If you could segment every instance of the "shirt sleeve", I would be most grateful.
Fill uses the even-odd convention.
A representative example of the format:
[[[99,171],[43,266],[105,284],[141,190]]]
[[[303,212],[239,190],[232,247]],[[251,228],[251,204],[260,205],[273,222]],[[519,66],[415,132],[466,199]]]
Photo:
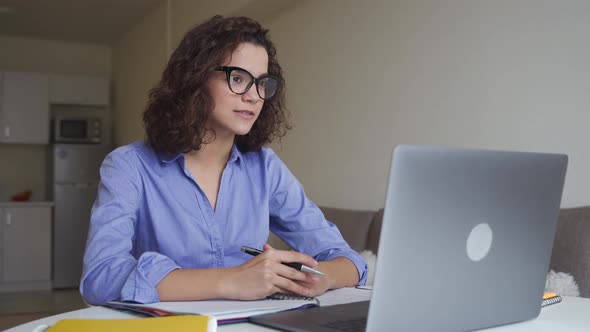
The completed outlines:
[[[88,303],[98,305],[115,300],[129,300],[144,303],[159,302],[159,297],[156,286],[172,270],[180,267],[169,258],[156,252],[145,252],[137,258],[133,256],[133,242],[135,238],[140,192],[140,180],[133,161],[135,157],[132,152],[118,149],[107,156],[100,169],[101,181],[99,186],[97,198],[92,209],[90,225],[84,258],[84,265],[80,288],[81,294]]]
[[[367,264],[361,256],[346,243],[336,225],[326,219],[320,209],[310,200],[306,196],[302,186],[275,153],[270,152],[267,161],[267,165],[270,186],[269,190],[270,194],[270,225],[271,231],[296,250],[307,254],[319,261],[327,261],[339,257],[348,258],[357,268],[359,279],[359,285],[364,285],[367,279],[368,269]]]

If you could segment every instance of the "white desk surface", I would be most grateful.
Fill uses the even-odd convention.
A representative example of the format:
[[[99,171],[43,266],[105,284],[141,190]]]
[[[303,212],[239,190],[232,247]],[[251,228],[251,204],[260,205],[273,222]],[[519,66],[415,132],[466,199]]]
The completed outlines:
[[[513,324],[483,330],[481,331],[500,332],[571,332],[590,331],[590,298],[564,297],[562,302],[542,308],[539,317],[535,319],[519,323]],[[108,318],[112,319],[121,318],[137,318],[137,316],[101,307],[92,307],[48,317],[21,325],[8,330],[5,332],[31,332],[37,327],[44,324],[50,325],[62,319],[71,318],[87,318],[104,319]],[[253,332],[276,331],[276,330],[263,327],[248,323],[238,323],[236,324],[222,325],[217,330],[221,332]]]

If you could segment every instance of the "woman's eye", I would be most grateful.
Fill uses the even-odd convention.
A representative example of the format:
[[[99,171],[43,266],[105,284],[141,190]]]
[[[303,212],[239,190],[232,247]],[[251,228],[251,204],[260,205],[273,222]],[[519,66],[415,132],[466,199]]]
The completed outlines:
[[[242,81],[242,77],[238,76],[231,76],[230,79],[232,83],[241,83]]]

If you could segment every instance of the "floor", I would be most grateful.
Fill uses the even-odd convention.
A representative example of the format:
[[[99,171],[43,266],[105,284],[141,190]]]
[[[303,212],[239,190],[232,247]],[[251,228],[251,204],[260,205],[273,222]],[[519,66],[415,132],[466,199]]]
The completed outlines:
[[[34,320],[61,313],[87,307],[81,297],[77,288],[71,289],[43,291],[0,293],[0,331]]]

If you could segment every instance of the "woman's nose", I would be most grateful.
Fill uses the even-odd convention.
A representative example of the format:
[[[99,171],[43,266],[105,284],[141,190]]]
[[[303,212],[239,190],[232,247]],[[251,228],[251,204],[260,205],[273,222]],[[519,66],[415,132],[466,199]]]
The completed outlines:
[[[242,95],[242,99],[245,101],[252,102],[256,102],[260,100],[262,100],[261,99],[258,94],[256,84],[252,84],[248,90]]]

